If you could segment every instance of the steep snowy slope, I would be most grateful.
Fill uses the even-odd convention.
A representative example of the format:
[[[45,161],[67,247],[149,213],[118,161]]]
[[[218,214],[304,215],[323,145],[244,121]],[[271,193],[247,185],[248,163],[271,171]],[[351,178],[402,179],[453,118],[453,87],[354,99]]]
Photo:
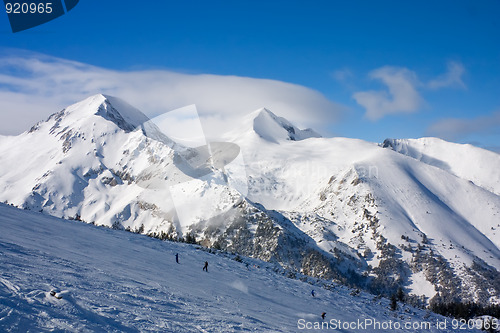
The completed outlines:
[[[324,331],[355,332],[361,330],[376,331],[374,324],[384,328],[379,331],[391,331],[390,326],[401,332],[453,332],[452,320],[419,310],[400,306],[396,312],[389,311],[389,300],[376,298],[367,294],[352,296],[347,288],[337,286],[332,290],[323,289],[318,282],[314,285],[277,275],[270,266],[258,261],[243,258],[243,262],[232,261],[229,256],[215,255],[186,244],[163,242],[143,236],[87,225],[80,222],[62,220],[0,204],[0,267],[0,332],[37,332],[54,331],[77,332],[227,332],[244,331],[267,332],[289,332],[310,331],[301,328],[323,325]],[[204,261],[209,261],[208,273],[202,271]],[[174,260],[175,253],[179,253],[179,265]],[[322,321],[320,315],[326,311],[326,319]],[[316,297],[311,296],[311,289],[315,290]],[[364,325],[359,328],[358,321]]]
[[[242,128],[239,135],[231,134],[227,138],[240,145],[247,166],[248,184],[248,198],[283,213],[301,230],[315,241],[321,249],[337,257],[343,253],[371,266],[370,274],[374,279],[375,289],[383,289],[393,284],[405,286],[408,292],[432,298],[440,293],[450,300],[458,294],[462,298],[499,303],[499,290],[489,288],[497,282],[490,281],[485,283],[482,277],[500,269],[500,237],[498,233],[500,217],[500,197],[464,179],[458,178],[449,172],[369,143],[358,140],[342,138],[313,138],[298,142],[261,136],[255,125]],[[488,175],[498,173],[500,164],[482,159],[481,167]],[[444,266],[453,279],[434,276],[437,262]],[[268,118],[268,122],[275,122],[261,127],[270,128],[281,125],[272,118]],[[470,267],[483,271],[479,276]],[[469,286],[462,289],[461,284]]]
[[[348,201],[356,191],[349,196],[345,190],[338,193],[328,193],[322,188],[335,181],[337,176],[347,173],[355,174],[355,184],[351,184],[353,189],[361,183],[366,183],[365,194],[372,193],[379,208],[387,209],[384,215],[399,222],[391,223],[382,218],[383,222],[388,223],[387,228],[395,229],[389,239],[394,243],[402,236],[411,232],[415,238],[420,234],[413,232],[415,222],[430,225],[424,229],[435,238],[450,240],[450,230],[454,230],[455,243],[461,246],[480,245],[473,253],[500,269],[500,238],[493,230],[500,215],[500,197],[468,182],[440,170],[360,140],[340,138],[327,139],[323,138],[306,140],[298,142],[281,141],[278,150],[273,142],[248,132],[233,141],[241,146],[246,162],[249,180],[249,198],[253,201],[261,203],[268,209],[305,213],[314,211],[318,206],[325,207],[324,201]],[[484,205],[483,209],[477,210],[478,205]],[[341,213],[347,214],[343,208]],[[484,251],[489,255],[483,256]]]
[[[253,124],[253,128],[256,134],[265,139],[277,143],[281,140],[287,140],[298,141],[313,137],[320,137],[319,134],[310,129],[300,130],[284,118],[277,116],[265,108],[256,111],[247,117]]]
[[[342,138],[322,138],[311,130],[302,130],[266,109],[258,110],[247,117],[239,128],[225,136],[225,141],[189,149],[169,139],[138,110],[110,96],[96,95],[63,110],[18,137],[0,137],[0,201],[61,217],[80,219],[86,222],[139,232],[161,238],[194,238],[204,246],[221,249],[279,264],[286,269],[363,288],[389,295],[401,287],[418,301],[425,295],[425,301],[475,300],[484,303],[500,303],[499,271],[500,267],[500,196],[459,174],[362,140]],[[485,174],[494,175],[500,167],[493,160],[479,163]],[[442,144],[448,150],[443,156],[460,155],[462,147]]]
[[[192,179],[193,173],[199,172],[204,173],[203,162],[198,161],[200,154],[196,151],[176,144],[163,134],[139,111],[119,99],[102,95],[96,95],[73,105],[34,126],[30,131],[15,137],[8,137],[0,139],[0,200],[34,210],[45,212],[55,216],[79,219],[96,224],[134,229],[142,228],[147,232],[159,232],[174,229],[176,215],[169,188]],[[219,193],[217,198],[222,199],[223,195]]]
[[[469,180],[482,187],[500,196],[500,169],[494,166],[500,166],[500,155],[496,153],[467,144],[458,144],[449,142],[436,138],[427,137],[418,139],[386,139],[382,145],[383,147],[392,149],[398,152],[416,159],[427,164],[440,168],[464,179]]]

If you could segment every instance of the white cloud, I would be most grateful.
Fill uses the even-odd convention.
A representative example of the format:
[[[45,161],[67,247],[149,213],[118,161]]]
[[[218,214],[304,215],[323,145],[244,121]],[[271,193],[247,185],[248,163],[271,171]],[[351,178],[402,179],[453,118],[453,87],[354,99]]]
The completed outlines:
[[[466,87],[465,83],[462,81],[462,77],[465,72],[465,68],[461,63],[450,61],[447,65],[447,72],[428,82],[427,87],[434,90],[450,87],[456,87],[465,89]]]
[[[405,68],[387,66],[374,70],[369,73],[369,78],[380,80],[387,86],[387,90],[356,92],[353,96],[357,103],[363,106],[366,110],[365,116],[371,120],[377,120],[389,114],[408,113],[414,112],[419,108],[423,101],[415,87],[419,84],[415,73]]]
[[[25,54],[20,55],[0,55],[0,134],[16,134],[28,129],[31,125],[57,111],[92,94],[103,93],[119,97],[135,106],[151,117],[191,104],[196,104],[203,125],[205,118],[210,125],[203,127],[207,136],[216,136],[225,130],[231,129],[242,116],[259,108],[265,107],[301,126],[319,126],[335,121],[344,108],[329,100],[317,91],[303,86],[274,80],[204,74],[194,75],[164,70],[116,71],[77,62],[36,54]]]
[[[397,67],[387,66],[376,69],[369,73],[369,78],[373,80],[379,80],[386,85],[387,90],[374,90],[357,92],[352,95],[357,103],[364,107],[366,110],[365,116],[372,121],[378,120],[387,115],[394,114],[404,114],[416,112],[424,103],[420,90],[425,89],[436,90],[444,88],[467,88],[462,79],[465,69],[461,63],[450,61],[447,65],[447,72],[425,83],[419,81],[415,72],[403,67]],[[339,72],[335,75],[342,79],[343,73]]]
[[[482,116],[470,119],[456,118],[449,118],[440,120],[430,126],[427,130],[427,135],[439,137],[446,140],[455,141],[466,138],[468,136],[477,134],[481,135],[496,134],[500,133],[500,111],[497,111],[490,114],[491,115]]]

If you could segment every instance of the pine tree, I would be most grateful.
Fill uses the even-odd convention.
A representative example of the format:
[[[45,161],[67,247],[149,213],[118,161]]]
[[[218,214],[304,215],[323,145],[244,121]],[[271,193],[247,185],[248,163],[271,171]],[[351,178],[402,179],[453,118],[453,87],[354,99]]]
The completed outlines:
[[[423,244],[427,244],[428,243],[428,239],[425,233],[424,235],[423,233],[422,238],[422,242]]]
[[[405,301],[405,294],[402,288],[400,286],[397,291],[397,292],[396,296],[398,301],[403,302]]]
[[[390,309],[393,311],[397,310],[397,298],[396,294],[393,294],[390,299]]]
[[[185,242],[189,244],[196,244],[196,238],[193,233],[188,233],[185,238]]]

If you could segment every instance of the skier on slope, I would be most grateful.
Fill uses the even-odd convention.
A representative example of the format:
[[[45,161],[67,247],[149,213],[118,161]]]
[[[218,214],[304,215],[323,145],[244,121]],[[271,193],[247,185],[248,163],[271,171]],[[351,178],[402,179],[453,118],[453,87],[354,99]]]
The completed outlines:
[[[206,260],[203,268],[204,271],[208,272],[208,263]]]
[[[315,297],[315,293],[313,289],[311,292],[312,297]]]
[[[179,264],[179,254],[177,253],[176,252],[175,257],[176,263]]]

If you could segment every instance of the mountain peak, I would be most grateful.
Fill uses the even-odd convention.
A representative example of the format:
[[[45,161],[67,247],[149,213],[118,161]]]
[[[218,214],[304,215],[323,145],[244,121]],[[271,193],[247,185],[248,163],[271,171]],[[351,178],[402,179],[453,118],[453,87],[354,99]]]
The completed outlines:
[[[101,94],[96,94],[81,101],[73,104],[60,111],[50,115],[46,121],[42,121],[34,125],[27,133],[38,131],[42,127],[49,126],[49,132],[53,133],[59,128],[75,130],[79,132],[84,132],[89,130],[89,126],[94,127],[96,123],[108,128],[115,126],[126,132],[134,131],[137,127],[142,127],[144,133],[145,125],[150,129],[149,132],[153,132],[154,126],[146,123],[149,122],[149,118],[136,108],[122,100],[112,96]]]
[[[51,115],[46,121],[42,121],[33,126],[27,133],[28,135],[32,133],[47,133],[54,136],[63,138],[63,140],[75,136],[99,138],[121,131],[128,133],[138,130],[144,135],[157,141],[160,141],[169,146],[174,144],[171,139],[164,135],[161,131],[149,118],[136,108],[121,99],[112,96],[101,94],[95,94],[81,101],[71,105],[60,111]]]
[[[277,143],[278,141],[287,140],[298,141],[313,137],[322,137],[320,135],[311,129],[306,129],[302,130],[293,125],[291,122],[284,118],[276,115],[266,108],[262,108],[250,114],[250,119],[252,119],[252,130],[264,139],[268,141]]]
[[[122,100],[112,96],[101,94],[96,94],[85,99],[66,108],[63,113],[65,117],[72,118],[74,121],[88,118],[90,116],[99,116],[114,123],[121,129],[127,132],[133,131],[134,129],[148,121],[150,119],[136,108]]]

